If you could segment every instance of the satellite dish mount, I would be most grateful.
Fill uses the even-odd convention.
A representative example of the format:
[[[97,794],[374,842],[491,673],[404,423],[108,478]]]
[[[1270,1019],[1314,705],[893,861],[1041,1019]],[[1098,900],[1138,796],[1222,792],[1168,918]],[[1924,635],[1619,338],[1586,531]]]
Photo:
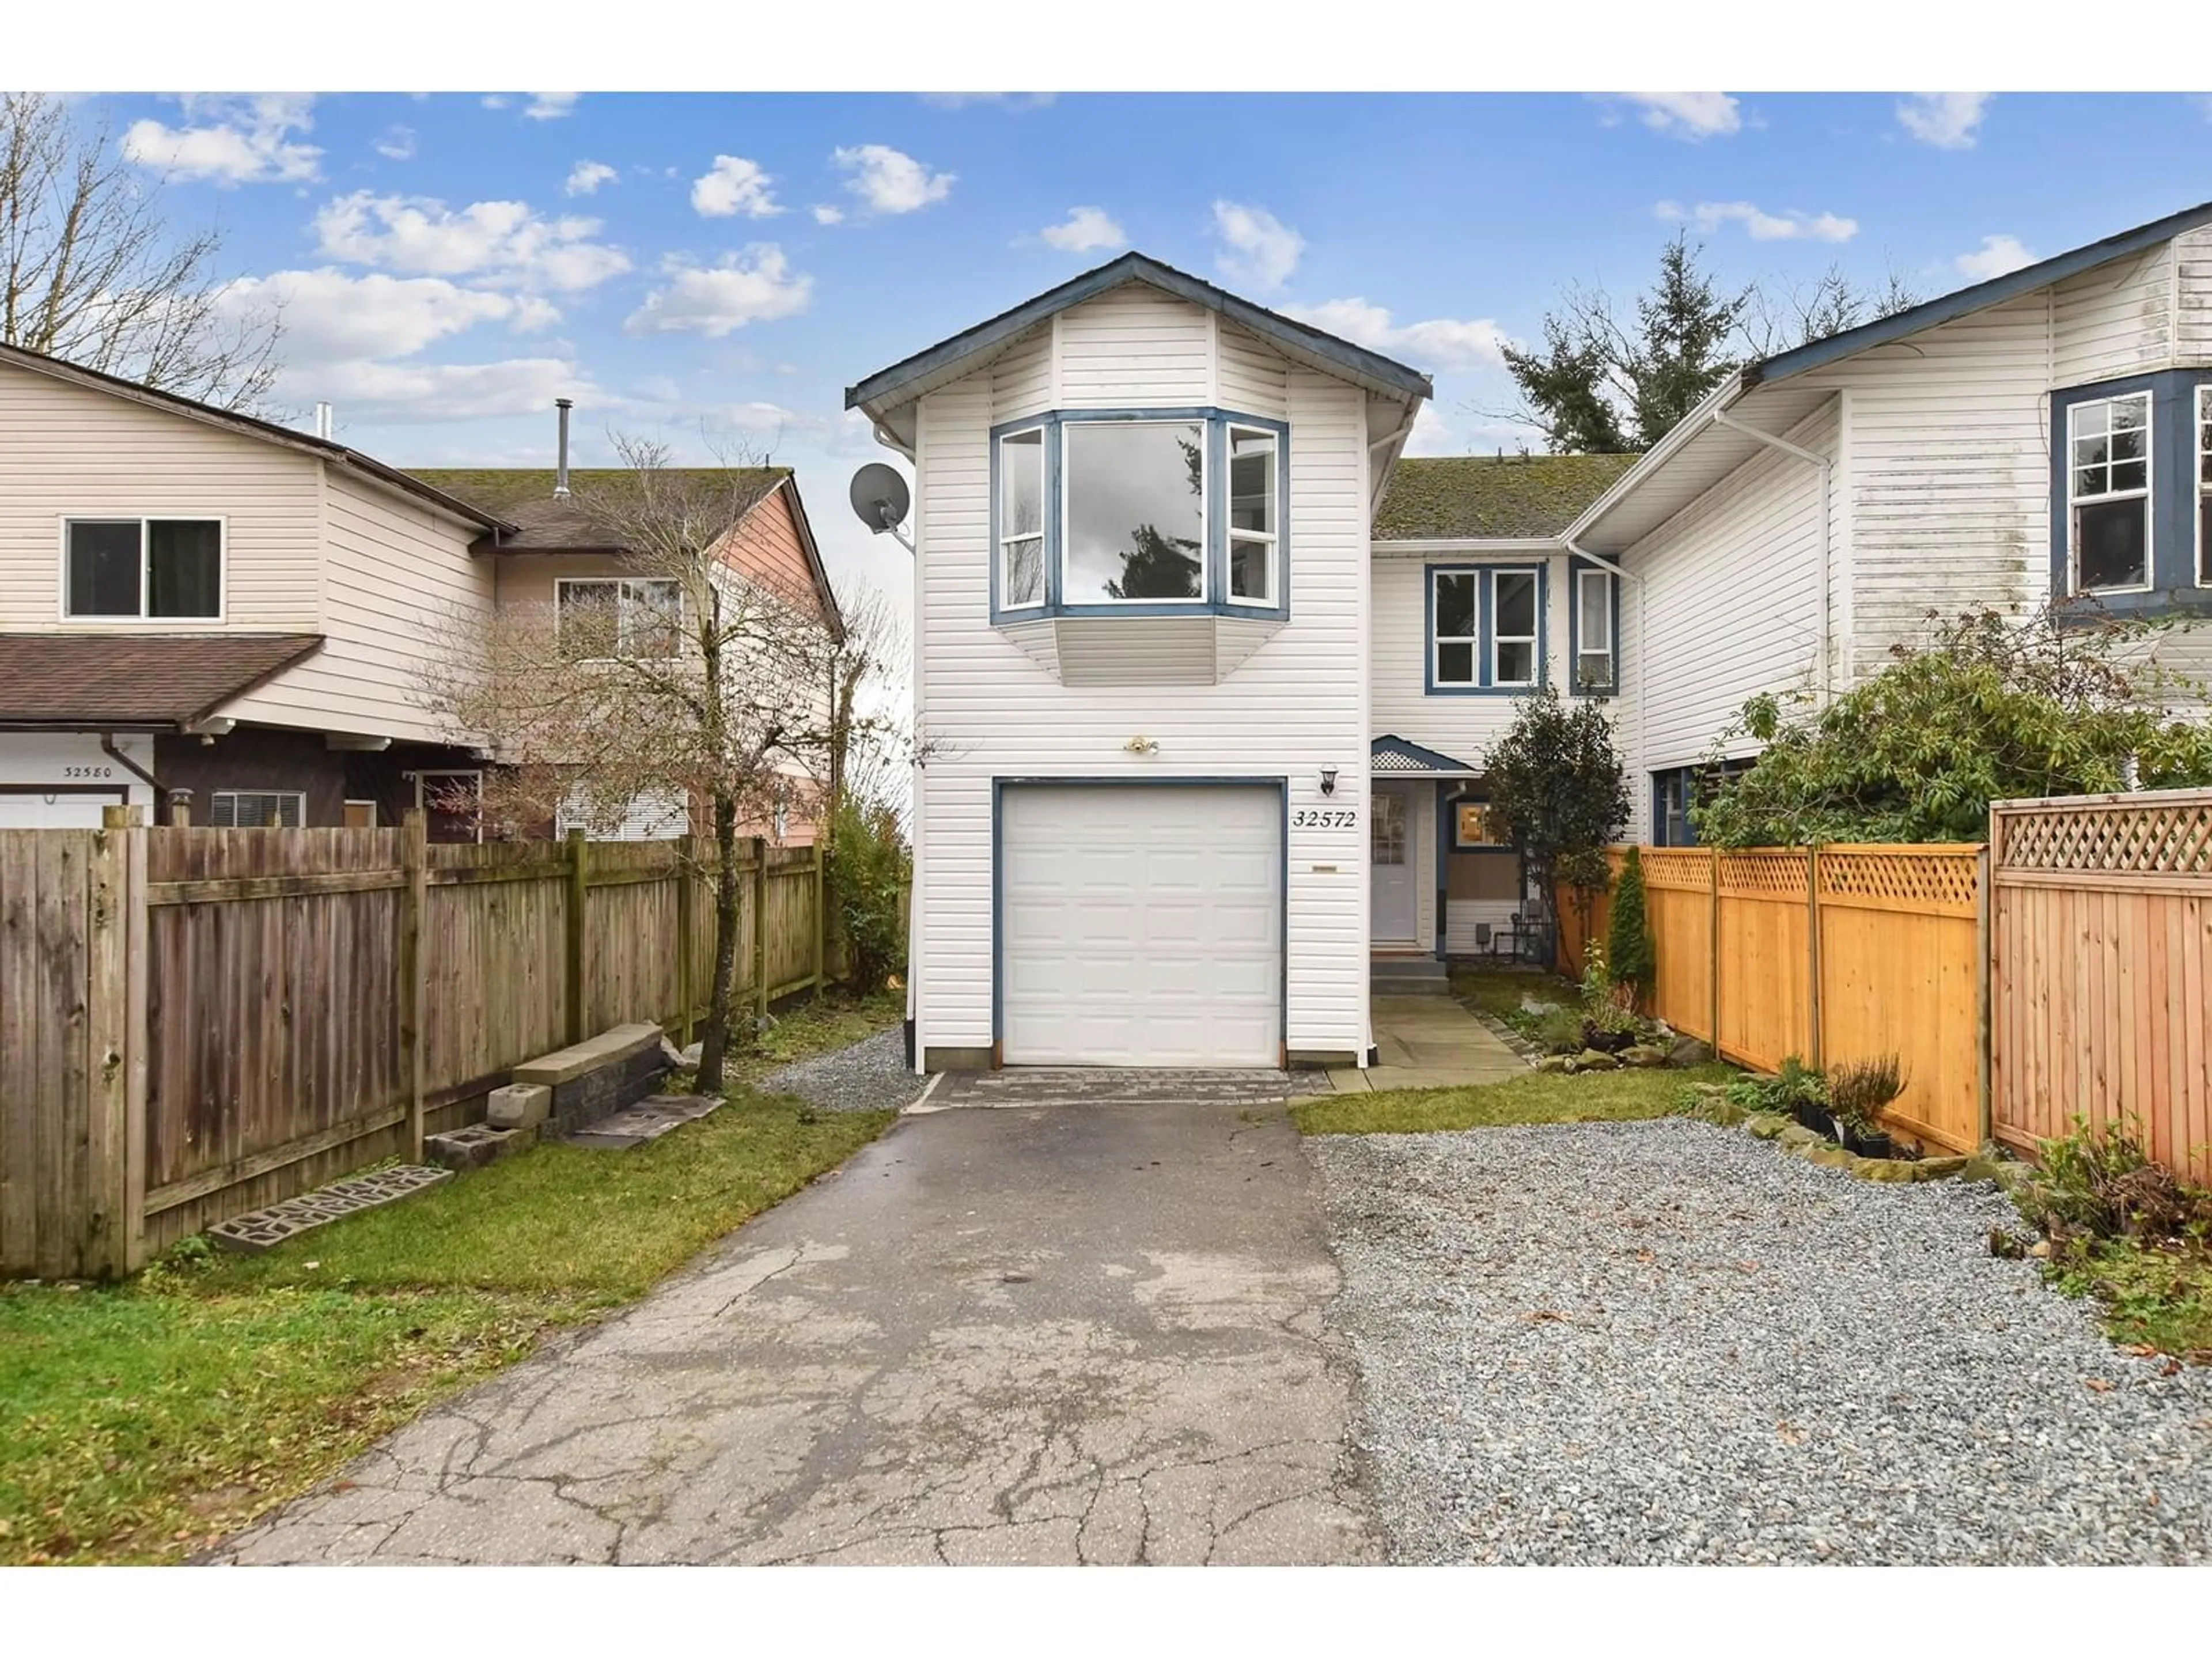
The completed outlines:
[[[854,512],[872,534],[889,533],[913,555],[915,545],[899,528],[908,516],[911,503],[910,490],[904,478],[892,466],[880,462],[866,464],[855,472],[848,494]]]

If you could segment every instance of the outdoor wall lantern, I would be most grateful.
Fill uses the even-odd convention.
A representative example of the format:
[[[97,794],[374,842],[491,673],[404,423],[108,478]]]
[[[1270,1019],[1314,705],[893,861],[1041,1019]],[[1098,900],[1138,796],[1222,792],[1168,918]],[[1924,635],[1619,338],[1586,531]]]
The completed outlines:
[[[1334,796],[1339,769],[1334,766],[1325,766],[1321,769],[1321,791],[1326,796]]]

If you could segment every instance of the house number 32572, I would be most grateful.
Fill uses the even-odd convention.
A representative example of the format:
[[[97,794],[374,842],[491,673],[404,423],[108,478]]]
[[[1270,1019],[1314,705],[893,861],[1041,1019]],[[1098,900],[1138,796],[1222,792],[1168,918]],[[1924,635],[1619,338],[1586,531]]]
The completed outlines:
[[[1358,821],[1357,808],[1338,809],[1297,809],[1291,815],[1292,828],[1345,828],[1355,826]]]

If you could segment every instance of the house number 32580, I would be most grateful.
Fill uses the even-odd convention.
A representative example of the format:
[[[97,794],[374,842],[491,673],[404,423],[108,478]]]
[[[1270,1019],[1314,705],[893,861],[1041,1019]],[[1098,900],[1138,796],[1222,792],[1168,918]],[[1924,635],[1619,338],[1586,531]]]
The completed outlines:
[[[1355,826],[1358,821],[1357,808],[1340,809],[1297,809],[1291,816],[1291,825],[1295,828],[1345,828]]]

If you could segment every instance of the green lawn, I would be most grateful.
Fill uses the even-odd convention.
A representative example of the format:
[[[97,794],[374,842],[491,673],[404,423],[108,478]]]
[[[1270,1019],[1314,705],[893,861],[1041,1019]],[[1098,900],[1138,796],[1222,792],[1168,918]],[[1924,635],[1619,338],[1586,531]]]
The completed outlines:
[[[1531,969],[1454,967],[1449,976],[1452,993],[1463,1004],[1498,1018],[1522,1031],[1533,1028],[1535,1018],[1522,1012],[1522,1001],[1529,996],[1572,1007],[1580,1006],[1580,988],[1568,980],[1549,973]]]
[[[882,1000],[814,1008],[781,1020],[759,1054],[744,1056],[729,1107],[645,1147],[617,1153],[544,1145],[410,1200],[324,1227],[258,1257],[234,1257],[189,1241],[128,1285],[106,1289],[46,1285],[0,1285],[0,1565],[58,1560],[161,1561],[204,1546],[325,1476],[375,1437],[458,1388],[523,1356],[548,1329],[586,1322],[641,1293],[721,1235],[840,1163],[888,1126],[892,1115],[821,1113],[744,1087],[774,1065],[842,1045],[897,1017]]]
[[[1523,1124],[1644,1119],[1666,1115],[1674,1109],[1686,1083],[1725,1080],[1739,1074],[1733,1066],[1715,1064],[1682,1069],[1626,1069],[1573,1076],[1531,1073],[1504,1082],[1450,1088],[1334,1094],[1310,1097],[1296,1103],[1292,1114],[1301,1131],[1308,1134],[1419,1133]]]
[[[2046,1275],[2068,1295],[2095,1295],[2103,1304],[2106,1327],[2115,1341],[2144,1346],[2200,1364],[2212,1364],[2212,1252],[2201,1243],[2178,1243],[2167,1248],[2148,1247],[2128,1240],[2084,1241],[2067,1249],[2046,1268]]]

